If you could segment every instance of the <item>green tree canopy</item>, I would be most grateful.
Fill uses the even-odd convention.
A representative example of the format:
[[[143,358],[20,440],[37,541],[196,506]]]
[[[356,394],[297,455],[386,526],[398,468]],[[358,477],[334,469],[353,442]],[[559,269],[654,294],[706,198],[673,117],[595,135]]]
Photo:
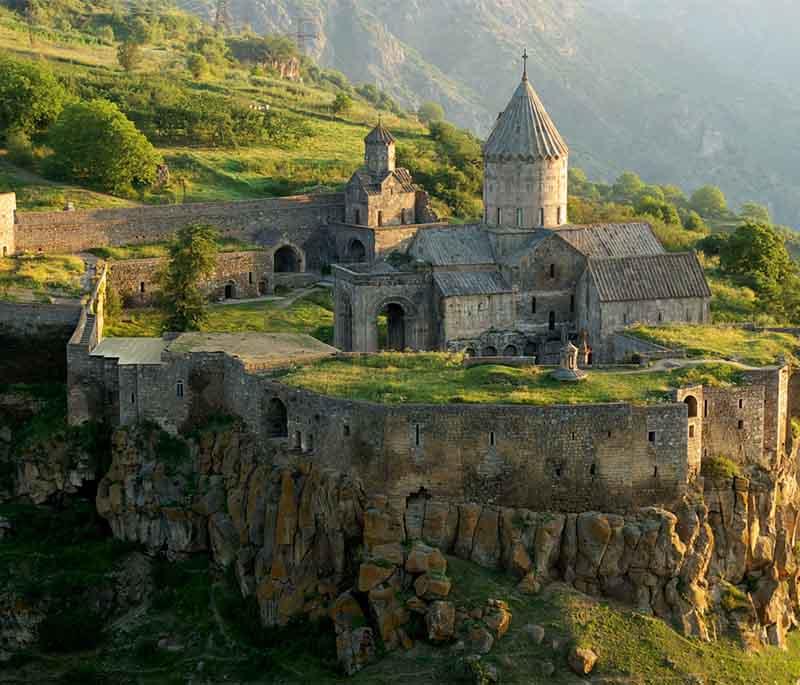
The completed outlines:
[[[152,185],[156,177],[156,167],[160,160],[159,155],[151,144],[113,103],[101,99],[68,105],[48,132],[48,143],[54,152],[48,160],[49,171],[57,177],[113,193],[128,194],[135,190],[142,190]]]
[[[336,96],[331,106],[333,112],[337,114],[343,114],[349,111],[353,105],[353,101],[351,97],[344,93],[340,92]]]
[[[431,101],[427,101],[421,105],[418,111],[418,116],[419,120],[426,124],[430,124],[436,122],[443,121],[445,117],[445,112],[442,106],[438,103]]]
[[[612,191],[615,198],[625,200],[633,200],[638,193],[643,189],[644,185],[643,181],[637,174],[628,171],[621,174],[613,185]]]
[[[62,110],[67,98],[67,93],[48,66],[43,64],[4,56],[0,60],[0,128],[4,134],[9,129],[18,130],[29,136],[45,130],[58,116]]]
[[[704,218],[719,218],[727,212],[727,201],[725,196],[721,189],[715,186],[709,185],[705,185],[694,192],[690,201],[690,207],[697,212]]]
[[[720,252],[720,266],[725,272],[742,277],[758,292],[768,291],[780,287],[786,276],[795,272],[796,267],[786,248],[784,236],[771,226],[766,224],[748,221],[737,229],[733,235],[722,245]]]
[[[740,216],[742,219],[760,223],[771,224],[772,220],[770,212],[766,206],[753,202],[746,202],[742,204],[740,211]]]
[[[691,231],[704,233],[708,233],[708,227],[702,217],[694,210],[688,210],[683,216],[682,222],[685,229]]]
[[[198,80],[204,77],[209,72],[209,65],[206,59],[202,54],[194,53],[187,58],[187,67],[194,78]]]
[[[214,273],[218,248],[218,233],[211,225],[195,224],[180,229],[169,247],[169,258],[165,271],[161,274],[162,292],[162,305],[167,314],[166,328],[171,331],[180,331],[199,330],[207,315],[207,307],[206,298],[201,288],[203,281],[209,279]]]

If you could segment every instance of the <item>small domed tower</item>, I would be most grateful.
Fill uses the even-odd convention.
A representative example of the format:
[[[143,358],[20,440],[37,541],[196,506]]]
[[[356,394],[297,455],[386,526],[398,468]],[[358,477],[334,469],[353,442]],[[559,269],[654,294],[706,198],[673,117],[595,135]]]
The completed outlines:
[[[527,52],[522,56],[525,64],[522,81],[506,109],[500,116],[484,147],[484,191],[485,219],[487,224],[529,229],[541,227],[554,228],[567,224],[568,148],[528,80]]]
[[[381,122],[365,137],[365,157],[368,170],[374,176],[383,176],[396,170],[396,141],[388,129]]]

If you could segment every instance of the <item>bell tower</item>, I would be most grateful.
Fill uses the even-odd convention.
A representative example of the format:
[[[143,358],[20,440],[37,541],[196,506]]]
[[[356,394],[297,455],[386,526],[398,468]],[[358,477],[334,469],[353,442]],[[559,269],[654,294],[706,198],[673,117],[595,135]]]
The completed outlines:
[[[377,126],[365,137],[365,158],[367,167],[371,175],[381,177],[396,170],[396,140],[385,126],[380,121]]]

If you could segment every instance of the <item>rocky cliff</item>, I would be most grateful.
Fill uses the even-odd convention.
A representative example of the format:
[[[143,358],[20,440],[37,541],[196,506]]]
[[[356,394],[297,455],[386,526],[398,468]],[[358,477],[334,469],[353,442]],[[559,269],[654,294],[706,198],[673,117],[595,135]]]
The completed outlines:
[[[550,583],[564,582],[589,595],[611,597],[673,624],[687,635],[707,640],[732,636],[748,649],[767,644],[784,645],[786,632],[797,625],[798,567],[795,553],[798,501],[796,468],[773,474],[755,469],[747,476],[713,480],[669,511],[646,507],[623,516],[592,512],[571,515],[431,500],[423,492],[400,501],[365,491],[358,478],[307,463],[277,468],[238,423],[202,433],[184,445],[151,427],[118,431],[114,436],[111,468],[98,486],[97,507],[118,537],[176,557],[207,550],[221,567],[234,567],[242,594],[257,601],[263,625],[284,626],[297,616],[333,617],[341,661],[351,673],[371,659],[377,639],[389,650],[411,646],[415,614],[424,620],[429,640],[462,639],[474,652],[488,651],[511,618],[503,604],[481,607],[450,606],[447,556],[468,560],[483,567],[503,570],[518,577],[520,590],[534,594]]]

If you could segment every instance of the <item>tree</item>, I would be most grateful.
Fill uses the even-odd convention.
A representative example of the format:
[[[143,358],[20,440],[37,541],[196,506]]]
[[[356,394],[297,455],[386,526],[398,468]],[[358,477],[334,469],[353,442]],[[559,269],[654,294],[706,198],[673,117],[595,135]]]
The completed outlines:
[[[442,106],[438,103],[431,101],[427,101],[421,105],[418,111],[418,117],[420,121],[428,125],[434,122],[444,121],[445,116],[445,112]]]
[[[650,195],[643,195],[635,202],[634,209],[637,214],[642,214],[661,219],[667,224],[680,224],[680,219],[677,210],[673,205]]]
[[[173,331],[199,330],[207,315],[206,298],[201,289],[202,283],[213,275],[218,251],[218,233],[212,226],[201,224],[194,224],[179,230],[174,241],[169,245],[169,258],[165,271],[161,274],[162,290],[162,305],[167,314],[166,329]]]
[[[4,134],[11,128],[28,136],[44,131],[58,116],[62,110],[67,98],[67,93],[48,66],[38,63],[6,57],[0,58],[0,128]]]
[[[773,227],[766,224],[748,221],[737,229],[733,235],[722,245],[720,252],[720,265],[723,271],[743,278],[758,293],[766,293],[778,291],[787,276],[796,272],[796,267],[786,248],[784,237]]]
[[[695,210],[690,210],[684,214],[682,221],[683,225],[686,230],[697,232],[706,233],[708,232],[708,226],[700,215]]]
[[[707,185],[700,188],[693,193],[690,202],[690,207],[697,212],[704,218],[718,218],[724,215],[727,211],[727,201],[725,196],[721,189],[715,186]]]
[[[128,28],[128,41],[140,45],[144,45],[148,43],[152,40],[153,28],[149,22],[142,16],[136,16],[131,21]]]
[[[48,144],[54,151],[47,164],[51,175],[118,194],[129,194],[135,190],[141,191],[153,184],[156,178],[156,168],[161,159],[153,146],[136,128],[134,124],[113,103],[103,100],[88,101],[67,106],[48,132]]]
[[[770,212],[768,208],[760,204],[753,202],[746,202],[742,204],[739,215],[742,219],[760,223],[771,224],[772,220]]]
[[[192,75],[197,80],[201,79],[209,72],[209,66],[205,56],[195,53],[189,56],[187,60],[187,67]]]
[[[335,98],[331,106],[332,110],[335,114],[343,114],[347,112],[352,108],[353,100],[346,93],[338,93]]]
[[[612,189],[614,197],[620,200],[626,200],[630,201],[644,188],[644,183],[638,175],[632,172],[624,172],[619,176]]]
[[[141,47],[136,43],[128,40],[120,44],[117,51],[117,57],[120,64],[125,70],[129,72],[133,71],[141,64],[142,58]]]

